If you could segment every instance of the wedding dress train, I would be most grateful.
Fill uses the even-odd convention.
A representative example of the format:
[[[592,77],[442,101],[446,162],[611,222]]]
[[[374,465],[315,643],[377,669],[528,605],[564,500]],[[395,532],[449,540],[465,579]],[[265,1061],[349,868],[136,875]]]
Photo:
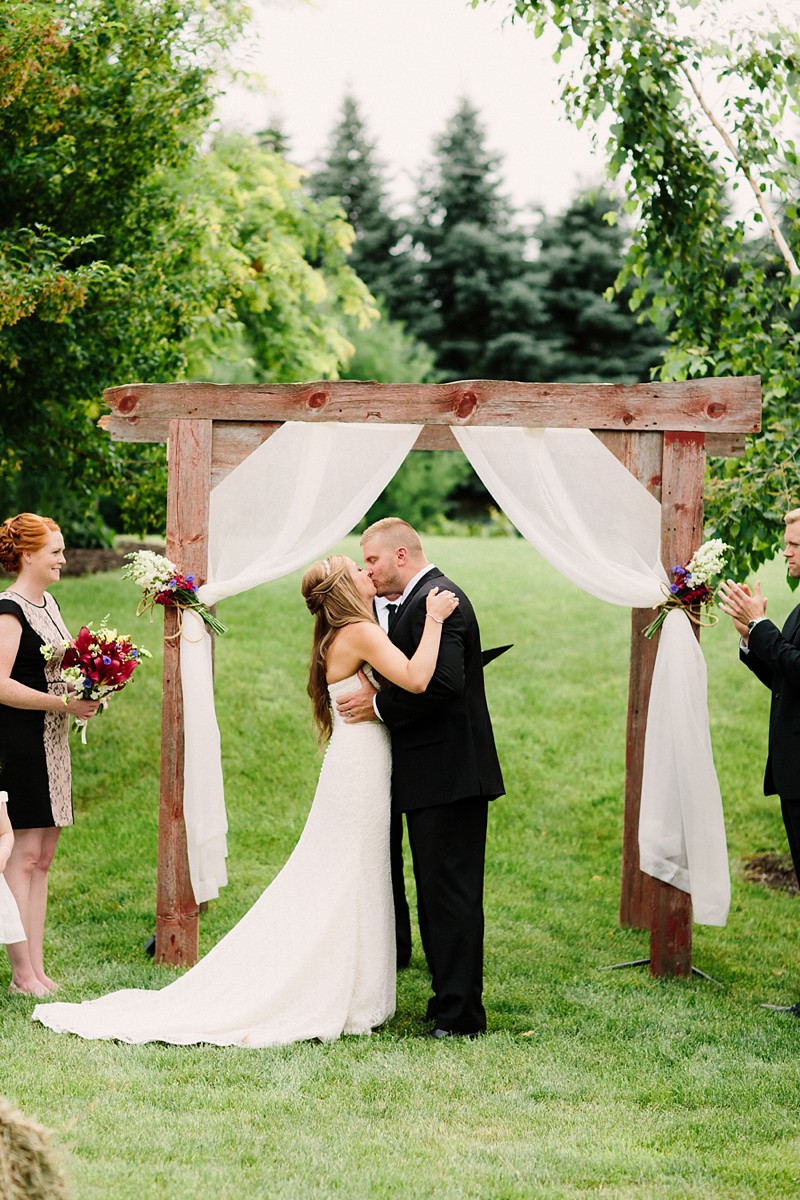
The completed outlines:
[[[395,941],[389,859],[390,787],[391,754],[387,729],[379,723],[344,724],[334,705],[334,726],[305,828],[286,865],[240,922],[196,966],[161,990],[126,989],[83,1003],[54,1002],[36,1005],[32,1017],[57,1032],[71,1032],[89,1039],[109,1038],[132,1043],[158,1041],[176,1044],[206,1043],[258,1047],[369,1032],[393,1015],[395,1003]],[[356,675],[329,686],[332,701],[360,686]]]

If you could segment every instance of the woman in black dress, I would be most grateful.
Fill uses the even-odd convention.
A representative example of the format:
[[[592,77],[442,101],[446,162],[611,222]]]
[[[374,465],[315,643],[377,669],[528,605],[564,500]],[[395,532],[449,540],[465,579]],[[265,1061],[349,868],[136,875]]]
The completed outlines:
[[[56,602],[46,590],[59,580],[64,558],[64,540],[55,521],[25,512],[0,524],[0,565],[17,580],[0,595],[0,788],[8,793],[8,814],[15,833],[14,847],[4,875],[17,903],[28,940],[7,946],[12,969],[11,991],[42,997],[57,987],[43,969],[43,938],[47,901],[48,875],[61,828],[72,824],[70,752],[67,739],[70,716],[91,717],[99,707],[97,703],[80,700],[60,679],[61,641],[69,637]],[[40,651],[43,644],[59,644],[59,650],[47,663]]]

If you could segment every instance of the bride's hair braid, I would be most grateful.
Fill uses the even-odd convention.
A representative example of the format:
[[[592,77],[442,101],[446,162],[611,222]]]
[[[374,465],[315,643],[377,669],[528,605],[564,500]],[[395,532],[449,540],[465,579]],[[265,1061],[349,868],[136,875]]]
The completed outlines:
[[[326,661],[330,644],[337,631],[346,625],[374,619],[374,615],[367,606],[358,591],[350,574],[348,558],[341,555],[332,555],[308,568],[302,579],[301,590],[309,610],[315,618],[307,692],[311,700],[314,719],[317,726],[320,746],[326,742],[332,731],[332,717],[326,677]]]

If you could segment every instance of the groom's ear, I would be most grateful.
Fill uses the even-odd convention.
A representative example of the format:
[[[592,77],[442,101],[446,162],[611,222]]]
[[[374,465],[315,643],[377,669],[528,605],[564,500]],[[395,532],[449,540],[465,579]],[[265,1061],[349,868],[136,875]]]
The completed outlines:
[[[397,565],[401,567],[406,565],[408,561],[408,549],[403,546],[399,546],[395,552]]]

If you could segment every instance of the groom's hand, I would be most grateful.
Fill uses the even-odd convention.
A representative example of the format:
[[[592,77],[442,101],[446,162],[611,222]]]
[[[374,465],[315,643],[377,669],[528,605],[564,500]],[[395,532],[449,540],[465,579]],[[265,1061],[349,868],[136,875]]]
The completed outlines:
[[[355,723],[378,720],[373,704],[373,699],[377,690],[370,683],[363,671],[359,669],[358,676],[362,686],[358,691],[346,694],[336,701],[337,709],[346,723]]]

